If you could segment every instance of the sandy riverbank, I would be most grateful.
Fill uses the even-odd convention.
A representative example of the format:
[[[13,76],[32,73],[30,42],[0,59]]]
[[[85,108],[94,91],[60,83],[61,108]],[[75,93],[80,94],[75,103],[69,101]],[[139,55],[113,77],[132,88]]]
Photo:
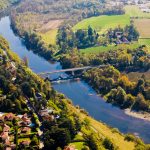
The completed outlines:
[[[150,114],[145,112],[141,112],[131,111],[130,109],[126,109],[125,112],[127,115],[137,118],[145,120],[150,121]]]

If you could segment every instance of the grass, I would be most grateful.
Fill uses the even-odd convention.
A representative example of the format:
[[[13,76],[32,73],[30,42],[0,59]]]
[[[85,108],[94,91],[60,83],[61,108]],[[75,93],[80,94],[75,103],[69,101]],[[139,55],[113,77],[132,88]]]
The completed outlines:
[[[124,136],[122,134],[115,132],[113,132],[111,128],[110,128],[106,125],[101,122],[97,121],[90,117],[85,115],[86,114],[80,113],[79,114],[79,110],[78,110],[73,106],[72,105],[67,103],[68,107],[72,112],[72,113],[76,113],[80,116],[79,117],[80,120],[84,120],[86,118],[89,120],[91,127],[95,133],[96,132],[98,134],[103,136],[104,137],[108,137],[114,142],[112,143],[116,143],[114,144],[119,147],[120,150],[134,150],[135,148],[135,143],[133,142],[129,142],[124,140]],[[76,144],[74,143],[73,143],[74,145]]]
[[[80,149],[84,148],[84,142],[76,142],[72,143],[69,145],[75,147],[76,150],[82,150]]]
[[[50,45],[56,45],[56,38],[58,30],[59,29],[54,29],[52,30],[51,30],[45,33],[39,33],[39,34],[44,42],[48,45],[52,44]]]
[[[149,38],[145,39],[144,38],[142,39],[143,38],[139,39],[139,44],[141,45],[145,45],[150,48],[150,38],[148,39]]]
[[[131,5],[127,5],[129,6],[125,6],[125,10],[126,14],[127,15],[131,17],[139,17],[146,18],[150,18],[150,13],[145,13],[141,11],[138,7],[139,6]]]
[[[87,29],[89,25],[98,32],[100,33],[104,33],[107,29],[111,28],[115,28],[115,27],[119,26],[123,27],[130,24],[130,17],[127,15],[115,15],[111,16],[103,15],[104,16],[93,17],[86,19],[85,19],[78,23],[73,27],[73,30],[82,29]]]
[[[104,52],[106,52],[110,50],[115,50],[120,48],[124,49],[122,48],[127,48],[134,49],[138,47],[139,46],[138,42],[135,42],[135,43],[127,45],[127,44],[118,45],[118,46],[113,45],[103,46],[92,47],[84,49],[81,49],[80,51],[81,53],[92,54],[90,53],[94,54],[98,54]]]

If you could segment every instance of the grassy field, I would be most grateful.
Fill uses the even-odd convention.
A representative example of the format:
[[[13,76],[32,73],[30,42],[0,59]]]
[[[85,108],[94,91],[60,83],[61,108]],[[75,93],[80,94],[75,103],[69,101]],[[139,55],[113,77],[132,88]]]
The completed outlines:
[[[131,17],[139,17],[150,18],[150,13],[145,13],[140,10],[137,6],[129,5],[125,7],[126,16],[127,15]]]
[[[139,39],[139,44],[141,45],[145,45],[150,48],[150,38],[148,39]]]
[[[114,28],[118,26],[124,27],[124,26],[129,24],[130,22],[130,17],[127,15],[116,15],[110,16],[102,15],[104,16],[93,17],[86,19],[85,19],[78,23],[73,27],[73,30],[82,29],[87,29],[89,25],[97,31],[97,32],[102,33],[106,31],[106,30],[110,28]]]
[[[134,22],[134,24],[140,34],[140,37],[143,38],[150,38],[150,19],[135,19]]]
[[[120,150],[134,150],[135,148],[135,143],[133,142],[129,142],[124,140],[124,136],[117,132],[113,132],[113,130],[106,125],[101,122],[99,122],[90,117],[85,115],[86,114],[80,113],[79,112],[79,110],[78,110],[74,107],[72,105],[68,104],[68,108],[74,113],[81,114],[79,116],[80,120],[84,120],[86,117],[89,121],[91,126],[91,129],[99,135],[101,135],[103,137],[109,137],[115,144]],[[80,148],[80,146],[81,148],[83,143],[82,142],[80,143],[71,143],[78,147]]]
[[[82,150],[80,149],[84,148],[84,142],[73,142],[75,143],[71,143],[70,146],[75,147],[76,150]]]
[[[42,38],[42,39],[47,45],[52,44],[50,45],[55,45],[56,43],[56,38],[58,29],[55,29],[51,30],[45,33],[39,33],[39,34]]]
[[[127,45],[122,44],[122,45],[115,46],[115,45],[101,46],[94,47],[83,49],[80,50],[81,53],[92,54],[90,53],[94,54],[97,54],[103,52],[105,52],[111,50],[115,50],[119,48],[128,48],[133,49],[138,47],[139,45],[138,41],[137,43],[136,41],[135,43]]]

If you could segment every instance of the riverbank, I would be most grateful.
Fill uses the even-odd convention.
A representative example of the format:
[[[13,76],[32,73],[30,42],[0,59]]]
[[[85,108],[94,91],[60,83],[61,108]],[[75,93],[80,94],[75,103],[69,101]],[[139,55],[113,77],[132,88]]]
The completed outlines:
[[[150,121],[150,114],[145,112],[139,112],[133,111],[129,109],[125,109],[125,114],[126,114],[133,117],[138,118],[143,120]]]
[[[71,99],[74,105],[79,105],[81,109],[82,108],[86,110],[89,114],[91,116],[98,121],[99,121],[103,122],[109,126],[116,128],[117,128],[123,133],[133,133],[131,134],[137,133],[146,143],[150,143],[150,131],[149,133],[150,122],[145,121],[141,121],[141,119],[136,119],[138,118],[131,117],[125,114],[124,111],[105,102],[101,97],[97,96],[96,92],[87,84],[83,81],[67,81],[69,82],[64,82],[53,84],[54,89],[64,94],[70,99]],[[31,51],[28,50],[22,42],[20,38],[14,34],[11,27],[10,26],[10,21],[9,17],[4,17],[0,22],[0,34],[1,34],[8,40],[10,44],[10,48],[22,58],[25,56],[28,58],[29,63],[29,67],[36,73],[44,72],[49,71],[59,70],[62,68],[60,64],[61,63],[50,63],[44,59],[43,59],[36,54],[36,55]],[[55,74],[50,76],[52,80],[53,79],[57,78],[60,74]],[[134,125],[134,123],[136,125],[136,129]]]

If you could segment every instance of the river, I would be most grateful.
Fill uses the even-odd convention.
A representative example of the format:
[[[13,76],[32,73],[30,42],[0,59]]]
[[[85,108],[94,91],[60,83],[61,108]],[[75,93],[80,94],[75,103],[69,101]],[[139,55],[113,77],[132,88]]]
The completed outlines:
[[[102,98],[98,96],[94,90],[87,84],[83,81],[64,81],[66,82],[57,83],[53,84],[53,87],[58,91],[64,94],[73,101],[74,105],[78,105],[82,108],[83,108],[94,118],[99,121],[101,121],[109,125],[110,126],[117,128],[123,133],[132,133],[142,138],[146,143],[150,143],[150,122],[140,119],[129,116],[124,113],[124,111],[118,108],[106,103],[105,102]],[[47,61],[27,49],[20,38],[14,34],[10,26],[10,21],[9,17],[3,17],[0,21],[0,33],[3,37],[7,39],[10,44],[10,48],[22,58],[25,56],[28,58],[29,62],[29,67],[36,73],[47,71],[52,71],[61,69],[61,66],[59,62],[53,63]],[[51,78],[55,78],[58,77],[58,74],[51,76]]]

